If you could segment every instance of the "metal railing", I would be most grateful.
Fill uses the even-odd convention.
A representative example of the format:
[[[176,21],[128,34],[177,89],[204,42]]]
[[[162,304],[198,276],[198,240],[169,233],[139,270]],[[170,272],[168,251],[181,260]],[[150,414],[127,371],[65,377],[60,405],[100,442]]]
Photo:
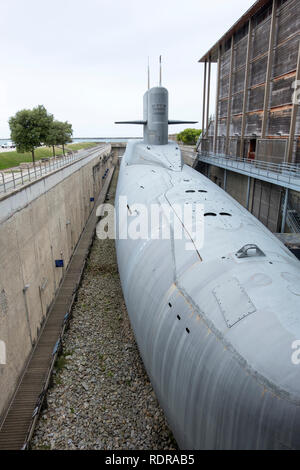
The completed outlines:
[[[288,226],[292,232],[296,233],[300,233],[300,217],[297,211],[292,207],[290,203],[288,203],[287,210],[287,217],[286,221]]]
[[[23,185],[35,180],[39,179],[44,176],[75,161],[99,151],[99,145],[97,147],[90,149],[85,149],[76,152],[72,151],[66,155],[54,157],[45,158],[39,161],[35,162],[35,164],[29,163],[27,168],[19,167],[12,168],[4,171],[0,171],[0,194],[12,191]]]
[[[244,174],[248,176],[256,178],[298,191],[300,190],[300,165],[287,163],[275,163],[251,159],[242,159],[237,157],[205,151],[200,151],[198,154],[198,160],[233,171]]]
[[[293,233],[300,233],[300,225],[298,216],[294,213],[296,212],[292,210],[288,210],[287,213],[287,217],[286,221],[288,226]]]

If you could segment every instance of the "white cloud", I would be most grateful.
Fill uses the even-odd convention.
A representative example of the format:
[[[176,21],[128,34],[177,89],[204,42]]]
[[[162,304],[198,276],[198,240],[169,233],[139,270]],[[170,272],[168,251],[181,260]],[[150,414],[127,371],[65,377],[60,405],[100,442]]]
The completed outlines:
[[[142,118],[142,96],[146,88],[147,78],[147,57],[150,56],[152,85],[156,85],[158,78],[158,55],[163,54],[163,83],[170,91],[170,119],[195,119],[201,121],[202,107],[202,65],[196,62],[252,4],[253,0],[212,0],[208,2],[200,0],[108,0],[53,0],[49,2],[36,0],[2,0],[0,22],[1,59],[0,100],[0,137],[9,137],[8,118],[20,109],[42,104],[59,119],[73,123],[74,136],[134,136],[143,134],[139,127],[114,125],[115,120]],[[213,114],[215,88],[213,84],[212,89],[211,111]],[[171,132],[182,129],[186,126],[172,126]]]

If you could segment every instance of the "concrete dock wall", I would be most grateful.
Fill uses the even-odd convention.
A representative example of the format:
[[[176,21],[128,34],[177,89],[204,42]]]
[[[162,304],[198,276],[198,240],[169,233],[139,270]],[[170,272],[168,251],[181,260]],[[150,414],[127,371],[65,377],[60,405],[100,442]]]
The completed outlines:
[[[197,156],[197,152],[196,151],[195,146],[189,145],[184,145],[180,144],[179,146],[180,148],[184,163],[188,165],[193,167],[195,160]]]
[[[0,198],[0,341],[1,345],[0,368],[0,421],[12,397],[23,370],[45,320],[48,311],[57,292],[67,266],[94,204],[91,198],[97,198],[103,184],[105,170],[111,167],[111,159],[107,157],[111,151],[111,145],[105,145],[84,157],[29,184],[10,194]],[[55,260],[63,260],[64,267],[55,267]]]
[[[249,198],[249,206],[248,210],[256,217],[271,231],[275,233],[279,231],[281,226],[281,215],[282,197],[283,191],[281,187],[270,183],[251,178]],[[247,176],[227,170],[226,192],[229,194],[246,208],[247,197],[248,179]],[[210,179],[224,189],[224,169],[210,165],[209,171]]]

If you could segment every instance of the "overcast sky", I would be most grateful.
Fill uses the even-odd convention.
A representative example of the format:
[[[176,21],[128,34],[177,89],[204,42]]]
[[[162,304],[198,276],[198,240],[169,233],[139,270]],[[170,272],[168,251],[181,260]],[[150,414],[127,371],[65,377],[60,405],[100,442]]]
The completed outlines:
[[[8,119],[20,109],[33,107],[42,104],[59,120],[67,120],[72,123],[75,137],[141,136],[141,126],[114,126],[114,120],[142,119],[142,96],[147,86],[147,59],[150,55],[151,86],[158,84],[158,55],[163,55],[163,85],[169,89],[170,119],[200,120],[199,125],[194,127],[201,127],[203,67],[198,60],[254,2],[253,0],[43,0],[1,0],[0,19],[1,64],[0,83],[0,138],[10,137]],[[174,132],[187,126],[171,126],[170,131]],[[215,102],[212,96],[211,114]],[[215,95],[214,85],[211,93]]]

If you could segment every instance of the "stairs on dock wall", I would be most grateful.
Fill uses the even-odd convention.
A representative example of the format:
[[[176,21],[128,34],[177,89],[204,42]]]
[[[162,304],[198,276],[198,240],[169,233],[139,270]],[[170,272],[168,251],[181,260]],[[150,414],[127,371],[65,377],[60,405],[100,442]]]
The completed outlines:
[[[288,208],[287,214],[287,218],[286,222],[290,230],[295,233],[300,233],[300,214],[294,209],[289,205]]]

